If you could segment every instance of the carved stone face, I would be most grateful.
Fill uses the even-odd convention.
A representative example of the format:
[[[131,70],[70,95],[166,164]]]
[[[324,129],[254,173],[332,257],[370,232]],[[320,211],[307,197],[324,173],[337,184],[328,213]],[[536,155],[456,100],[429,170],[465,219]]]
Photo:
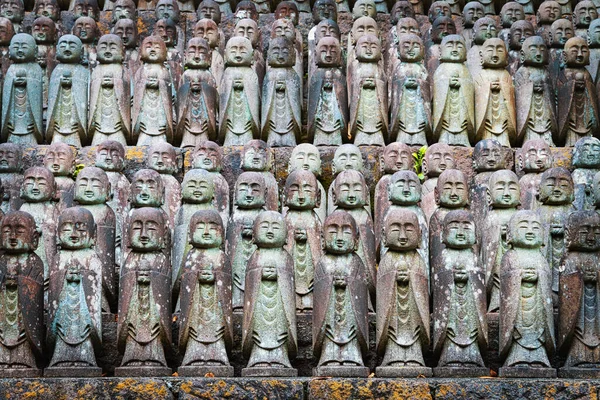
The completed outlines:
[[[252,65],[253,59],[253,50],[251,42],[247,39],[243,37],[232,37],[227,43],[225,51],[225,61],[228,66],[244,66],[248,67]]]
[[[323,20],[330,19],[336,21],[338,16],[337,7],[335,1],[331,0],[317,0],[314,5],[312,11],[313,17],[313,21],[316,23],[320,22]]]
[[[10,43],[9,50],[9,55],[10,59],[17,63],[23,63],[36,61],[35,60],[37,52],[37,46],[33,37],[27,34],[21,34],[14,35]]]
[[[521,49],[523,42],[528,38],[535,34],[533,27],[530,22],[524,20],[518,21],[513,24],[510,29],[510,36],[509,43],[510,49],[517,50]]]
[[[167,174],[171,175],[177,172],[178,167],[177,162],[177,154],[174,147],[168,143],[162,142],[151,146],[148,151],[148,157],[147,161],[148,167],[162,174]]]
[[[392,251],[406,251],[418,249],[421,239],[421,231],[417,216],[413,211],[396,209],[390,211],[386,216],[383,235],[385,245]]]
[[[572,22],[568,20],[564,19],[560,19],[551,24],[551,31],[552,47],[563,48],[565,43],[571,38],[574,37],[574,30]]]
[[[398,21],[397,26],[397,35],[406,34],[411,34],[420,35],[420,32],[418,23],[415,19],[411,18],[403,18]]]
[[[583,38],[577,37],[573,37],[566,42],[564,49],[564,53],[565,62],[568,67],[572,67],[579,68],[587,66],[589,63],[589,48],[586,42]]]
[[[251,19],[247,18],[239,21],[236,25],[234,31],[234,36],[239,36],[244,37],[250,40],[253,47],[257,47],[259,43],[260,35],[260,31],[256,22]]]
[[[509,229],[508,233],[510,243],[517,248],[538,248],[542,245],[543,239],[543,228],[539,218],[536,212],[528,210],[522,210],[515,213],[511,218],[509,224]]]
[[[56,29],[54,21],[48,18],[44,17],[38,17],[34,22],[32,28],[32,34],[37,44],[48,44],[56,42]]]
[[[124,159],[125,155],[124,148],[119,142],[111,141],[106,141],[99,145],[96,152],[95,165],[100,168],[106,171],[122,171],[124,167]]]
[[[168,19],[160,19],[155,23],[153,34],[163,39],[164,42],[167,47],[175,47],[177,44],[177,28],[175,24],[172,20]]]
[[[271,39],[269,43],[269,47],[267,59],[268,65],[272,67],[293,67],[296,61],[296,57],[295,50],[293,46],[292,42],[282,37],[277,37],[276,39]]]
[[[46,17],[51,19],[56,22],[59,18],[60,9],[56,0],[38,0],[35,5],[34,10],[35,8],[35,15],[39,17],[40,16]]]
[[[373,18],[369,17],[360,17],[353,23],[352,32],[351,30],[352,39],[355,43],[363,36],[368,34],[378,36],[379,34],[379,30],[376,22]]]
[[[437,17],[432,26],[431,37],[433,42],[437,44],[441,43],[442,39],[447,36],[456,34],[456,27],[454,21],[449,17]]]
[[[214,196],[214,182],[209,172],[201,169],[195,169],[187,172],[184,177],[181,187],[182,187],[182,199],[187,203],[201,204],[212,203]]]
[[[515,173],[509,170],[500,170],[493,173],[490,178],[488,186],[491,206],[494,208],[512,208],[518,206],[520,199],[520,190],[518,178]]]
[[[212,57],[212,53],[208,44],[204,39],[200,38],[193,38],[188,41],[187,48],[185,54],[185,65],[190,68],[195,69],[206,69],[210,68],[211,64]]]
[[[546,44],[542,37],[538,36],[533,36],[526,39],[523,43],[521,51],[521,59],[523,64],[530,66],[542,67],[548,64],[548,52]]]
[[[221,21],[221,12],[219,6],[219,4],[214,1],[210,0],[205,0],[200,3],[198,10],[198,19],[202,19],[204,18],[212,20],[218,25]]]
[[[449,212],[444,219],[443,226],[442,240],[449,248],[462,249],[471,248],[476,243],[475,226],[474,220],[472,215],[470,212],[463,210],[455,210]]]
[[[20,196],[25,202],[35,202],[50,201],[54,196],[56,188],[55,180],[50,170],[44,167],[32,167],[25,171],[24,175],[24,179],[21,187]]]
[[[122,62],[123,58],[123,47],[121,39],[117,35],[111,34],[107,34],[109,35],[104,35],[100,38],[96,48],[98,61],[103,64],[118,64]]]
[[[532,173],[541,172],[551,167],[552,159],[550,149],[546,142],[542,140],[529,140],[523,144],[520,157],[522,158],[522,168],[525,172]]]
[[[194,213],[190,219],[189,232],[190,243],[193,247],[200,248],[220,248],[223,242],[223,225],[221,217],[216,210],[201,210]]]
[[[298,26],[298,21],[299,15],[297,7],[295,3],[288,1],[283,1],[277,5],[275,12],[275,20],[282,19],[287,19],[291,21],[294,26]]]
[[[585,137],[578,140],[575,145],[574,150],[572,163],[575,168],[600,168],[600,140],[594,137]]]
[[[241,155],[242,162],[241,166],[244,171],[268,171],[271,166],[271,155],[269,147],[263,140],[252,140],[243,146],[243,151]]]
[[[393,173],[402,170],[411,170],[413,166],[413,160],[410,148],[402,143],[394,142],[385,147],[382,156],[382,166],[384,173]]]
[[[409,63],[414,63],[419,62],[423,59],[424,55],[424,47],[422,41],[418,36],[410,34],[406,34],[399,37],[398,47],[401,61]]]
[[[394,3],[391,12],[391,23],[393,24],[402,18],[414,18],[415,14],[412,6],[410,2],[401,0]]]
[[[137,47],[138,36],[137,27],[133,20],[129,19],[119,19],[115,25],[112,32],[121,38],[123,45],[128,49]]]
[[[467,55],[467,51],[464,39],[461,35],[449,35],[444,38],[441,44],[441,51],[440,60],[444,62],[465,63]]]
[[[134,210],[132,214],[130,226],[130,245],[133,250],[141,252],[156,251],[160,250],[163,246],[163,241],[166,231],[166,222],[160,209],[144,207],[144,208]]]
[[[135,20],[136,16],[136,8],[135,3],[131,0],[117,0],[114,7],[113,16],[113,22],[119,19],[130,19]]]
[[[61,214],[58,223],[58,241],[61,248],[71,250],[86,249],[92,246],[96,228],[93,216],[89,210],[79,207],[65,209]]]
[[[345,211],[335,211],[326,218],[323,227],[323,232],[325,251],[328,253],[338,255],[352,253],[357,245],[358,237],[358,231],[356,223],[353,217]]]
[[[0,145],[0,173],[18,172],[21,168],[22,164],[22,153],[21,149],[18,145],[10,143],[4,143]]]
[[[192,163],[193,168],[203,169],[212,172],[217,172],[221,170],[223,161],[223,154],[221,149],[218,144],[210,141],[204,141],[199,144],[194,151]]]
[[[309,210],[313,209],[317,206],[319,191],[316,178],[312,172],[304,170],[298,170],[291,173],[286,180],[285,189],[285,203],[290,209],[301,210]]]
[[[355,4],[352,10],[352,15],[355,20],[361,17],[368,17],[375,18],[377,13],[375,3],[373,0],[358,0]]]
[[[74,4],[73,12],[75,18],[86,17],[90,17],[97,21],[99,14],[99,10],[97,2],[93,0],[76,0]]]
[[[75,159],[73,151],[69,145],[62,143],[55,143],[48,147],[44,159],[44,166],[50,170],[56,176],[66,176],[70,175],[73,169]]]
[[[159,0],[156,6],[155,13],[157,19],[170,19],[176,23],[179,21],[180,15],[179,7],[176,1],[172,0]]]
[[[559,167],[549,169],[542,174],[540,185],[539,200],[542,203],[548,205],[562,205],[571,203],[574,195],[574,190],[573,181],[570,173],[564,168]]]
[[[463,15],[464,23],[465,27],[473,27],[474,23],[479,19],[485,17],[485,12],[482,4],[475,1],[471,1],[465,5],[463,11]]]
[[[600,250],[600,216],[597,212],[591,211],[577,211],[570,214],[567,219],[565,226],[565,237],[568,249],[575,251],[595,252]],[[591,271],[595,276],[597,271]]]
[[[316,146],[307,143],[303,143],[296,146],[292,151],[289,162],[289,173],[298,170],[303,170],[312,172],[316,176],[320,176],[321,172],[321,160],[319,152]]]
[[[255,4],[250,1],[245,0],[238,3],[235,13],[236,18],[240,19],[249,18],[257,22],[259,17]]]
[[[164,188],[162,180],[158,172],[148,169],[142,169],[133,176],[131,187],[131,200],[134,206],[141,207],[158,207],[162,206],[164,199]]]
[[[62,35],[57,45],[56,56],[57,60],[63,63],[68,63],[75,64],[79,62],[81,58],[82,48],[82,42],[77,36],[73,35]]]
[[[358,208],[362,207],[366,204],[368,193],[367,187],[363,176],[360,172],[353,170],[345,170],[340,173],[334,181],[333,194],[333,201],[335,205],[341,208],[346,209]]]
[[[0,46],[8,46],[12,38],[15,34],[13,26],[11,21],[4,17],[0,17]]]
[[[322,38],[327,37],[334,37],[340,40],[340,34],[339,27],[334,21],[330,20],[322,20],[317,26],[315,33],[315,42],[318,43]]]
[[[588,43],[590,47],[592,47],[596,48],[600,47],[600,20],[596,19],[598,20],[593,20],[589,27],[588,32]]]
[[[381,45],[379,39],[375,36],[370,34],[361,37],[356,44],[356,58],[359,62],[370,63],[378,62],[381,57]]]
[[[396,172],[392,176],[388,188],[388,198],[392,204],[399,205],[416,205],[421,199],[421,185],[418,176],[413,172],[404,170]]]
[[[75,185],[74,199],[80,204],[104,204],[109,199],[110,191],[110,183],[106,174],[103,170],[97,167],[86,167],[79,172]]]
[[[538,8],[537,16],[538,24],[546,24],[550,25],[559,18],[561,17],[561,8],[559,3],[555,1],[544,1]]]
[[[425,157],[423,161],[423,172],[429,177],[437,177],[444,171],[447,169],[454,169],[455,165],[455,161],[451,147],[442,143],[436,143],[428,148],[425,154]]]
[[[458,170],[446,170],[439,177],[435,191],[435,196],[440,207],[455,208],[462,207],[466,205],[468,201],[468,183],[464,174]]]
[[[162,63],[166,61],[167,57],[167,52],[166,45],[163,39],[159,37],[155,36],[149,36],[142,41],[140,58],[143,62],[150,63]]]
[[[364,166],[363,163],[363,159],[359,148],[354,145],[350,144],[345,144],[338,147],[334,155],[332,166],[332,168],[334,175],[342,171],[351,169],[362,172]]]
[[[91,43],[95,41],[98,34],[98,30],[97,26],[96,21],[89,17],[81,17],[77,19],[73,28],[73,35],[77,36],[83,42],[87,43]]]
[[[194,36],[204,38],[209,44],[212,49],[217,48],[219,40],[219,36],[218,27],[214,21],[205,18],[198,21],[194,28]]]
[[[260,173],[256,172],[243,172],[236,182],[234,203],[240,208],[247,209],[255,209],[262,208],[265,203],[266,188],[264,179]]]
[[[505,4],[502,8],[500,14],[503,28],[510,28],[515,21],[522,20],[526,17],[525,16],[523,6],[516,2],[512,1]]]
[[[585,0],[577,4],[573,13],[573,21],[574,25],[580,28],[587,28],[592,21],[598,18],[598,13],[595,4],[591,1]]]
[[[485,139],[487,140],[482,140],[476,144],[473,154],[473,162],[474,168],[477,172],[490,171],[496,171],[505,167],[502,147],[498,142],[492,139]]]
[[[275,20],[272,25],[271,38],[282,37],[286,38],[294,43],[296,37],[295,30],[293,23],[289,20],[285,19]]]
[[[508,63],[507,52],[504,42],[500,39],[496,38],[492,38],[485,41],[482,47],[482,51],[480,51],[480,55],[482,60],[482,66],[485,68],[505,68]]]
[[[477,20],[474,25],[473,30],[473,39],[476,43],[481,44],[488,39],[495,38],[498,36],[498,31],[495,20],[489,17],[485,17]]]
[[[254,222],[253,229],[253,239],[258,248],[278,248],[284,246],[287,238],[287,228],[283,217],[280,213],[273,211],[264,211],[259,214]]]
[[[3,218],[0,233],[0,242],[2,249],[8,253],[21,253],[34,251],[38,247],[39,234],[36,229],[36,224],[34,218],[28,213],[20,211],[14,211],[9,213]]]
[[[10,21],[18,23],[22,21],[24,16],[24,8],[23,4],[21,0],[2,0],[0,3],[0,16],[4,17],[10,20]]]
[[[333,37],[325,37],[320,40],[317,45],[316,51],[317,57],[317,64],[319,67],[330,68],[339,67],[341,64],[341,50],[339,40]]]
[[[447,2],[443,1],[436,1],[431,4],[429,9],[428,16],[430,22],[432,23],[437,18],[442,16],[451,17],[452,15],[450,6]]]

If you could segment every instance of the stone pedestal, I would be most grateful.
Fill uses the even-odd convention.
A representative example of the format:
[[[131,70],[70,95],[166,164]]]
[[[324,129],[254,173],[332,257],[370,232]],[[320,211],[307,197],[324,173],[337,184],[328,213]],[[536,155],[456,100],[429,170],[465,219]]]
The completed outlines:
[[[490,376],[490,369],[483,367],[473,367],[466,366],[464,367],[438,367],[433,369],[433,376],[443,378],[458,377],[477,377]]]
[[[313,377],[369,377],[369,367],[351,366],[323,366],[321,367],[314,368],[313,373]]]
[[[600,378],[600,369],[594,368],[583,368],[571,367],[569,368],[562,368],[558,369],[558,377],[562,378],[577,379],[596,379]]]
[[[172,375],[172,369],[167,367],[155,366],[128,366],[124,367],[119,367],[115,368],[115,377],[153,377],[168,376]]]
[[[254,367],[242,369],[241,376],[244,377],[298,377],[297,369],[291,368],[278,368],[274,367],[266,368]]]
[[[532,367],[526,366],[528,367],[501,367],[499,370],[499,376],[505,378],[557,378],[557,370],[553,368],[540,368]]]
[[[49,367],[44,370],[44,377],[102,377],[102,369],[98,367]]]
[[[0,378],[36,378],[42,376],[42,370],[35,368],[8,368],[6,369],[0,369]]]
[[[209,373],[216,377],[234,377],[234,366],[182,366],[178,368],[177,372],[179,376],[190,377],[204,377]]]
[[[433,376],[431,368],[425,367],[409,367],[377,367],[375,370],[375,376],[383,378],[394,378],[399,377],[406,378],[429,377]]]

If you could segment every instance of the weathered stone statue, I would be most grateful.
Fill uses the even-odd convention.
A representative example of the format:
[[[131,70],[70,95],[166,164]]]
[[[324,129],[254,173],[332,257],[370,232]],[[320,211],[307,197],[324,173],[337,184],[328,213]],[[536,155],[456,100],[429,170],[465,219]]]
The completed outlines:
[[[450,35],[445,37],[441,44],[440,65],[433,76],[433,141],[437,143],[445,143],[449,145],[470,147],[475,138],[475,100],[473,80],[469,71],[465,64],[467,51],[464,39],[457,35]]]
[[[252,68],[253,53],[251,41],[243,37],[232,37],[228,42],[225,52],[226,66],[219,90],[220,96],[219,111],[219,142],[226,146],[237,146],[242,145],[251,140],[259,137],[260,127],[260,88],[257,74]]]
[[[425,16],[426,15],[424,9],[425,11],[424,2],[421,0],[409,0],[414,11],[415,15],[421,16],[421,15]]]
[[[153,34],[155,37],[159,37],[164,41],[166,48],[166,67],[169,73],[172,83],[174,89],[180,87],[181,76],[183,73],[183,61],[182,57],[183,49],[183,43],[178,42],[177,33],[178,26],[176,24],[171,18],[164,18],[158,20],[155,24],[153,30]]]
[[[375,0],[357,0],[352,7],[352,18],[355,20],[361,17],[368,17],[375,18],[377,14],[378,10],[376,8],[376,4]],[[385,12],[387,14],[387,8]]]
[[[37,46],[33,37],[27,34],[17,34],[12,38],[9,49],[11,59],[13,63],[9,68],[4,79],[2,95],[2,130],[0,134],[0,141],[15,143],[21,145],[35,145],[43,142],[43,124],[42,120],[43,106],[43,73],[41,68],[36,62]]]
[[[574,37],[567,41],[564,48],[565,67],[560,74],[557,84],[558,101],[558,136],[556,141],[558,145],[573,146],[581,137],[590,136],[598,136],[599,125],[598,120],[599,116],[598,109],[597,94],[590,74],[585,67],[589,64],[589,48],[584,38]]]
[[[342,145],[348,124],[348,101],[346,79],[345,75],[341,68],[342,64],[340,43],[338,39],[333,37],[323,37],[318,43],[315,50],[316,68],[309,78],[308,109],[308,141],[317,146],[334,145]]]
[[[92,69],[97,65],[97,54],[96,43],[100,34],[96,21],[90,17],[81,17],[76,20],[72,30],[72,34],[80,39],[82,43],[82,49],[80,57],[81,59],[81,64]]]
[[[223,167],[223,149],[214,142],[206,141],[200,143],[195,149],[192,155],[192,168],[197,169],[202,169],[207,170],[210,174],[214,184],[214,199],[217,209],[223,220],[223,224],[226,232],[230,211],[230,201],[229,186],[227,180],[220,174]]]
[[[12,62],[9,57],[9,48],[10,42],[15,34],[15,31],[12,24],[10,20],[4,17],[0,17],[0,58],[1,56],[0,65],[1,71],[4,76]],[[3,3],[0,1],[0,12]]]
[[[57,0],[36,0],[32,11],[35,18],[43,17],[50,18],[56,25],[57,30],[62,32],[59,27],[60,21],[60,9],[59,4]]]
[[[325,219],[327,211],[327,193],[324,188],[322,183],[318,180],[321,176],[322,172],[321,165],[321,160],[319,152],[316,146],[308,143],[303,143],[296,146],[293,150],[289,159],[288,170],[288,175],[295,171],[299,171],[303,170],[312,172],[317,179],[316,182],[319,194],[318,196],[319,200],[313,209],[321,222],[322,223]],[[285,217],[288,208],[285,204],[285,192],[284,192],[282,204],[283,203],[282,212]]]
[[[436,18],[432,25],[429,40],[427,42],[427,50],[425,54],[425,62],[429,75],[433,75],[438,67],[440,62],[441,43],[444,37],[458,33],[453,18],[444,16]]]
[[[585,0],[577,3],[574,10],[572,17],[575,28],[575,36],[580,37],[586,41],[588,37],[588,29],[592,21],[598,18],[598,13],[597,8],[594,2],[590,0]]]
[[[521,60],[521,53],[522,45],[526,38],[530,37],[535,35],[534,27],[529,21],[525,20],[515,22],[511,27],[509,35],[508,58],[508,64],[507,68],[510,74],[514,75],[522,63]]]
[[[443,143],[435,143],[427,148],[422,165],[422,172],[425,177],[422,187],[422,197],[421,206],[426,216],[427,223],[437,207],[434,192],[437,185],[438,177],[447,169],[455,169],[455,161],[452,147]]]
[[[123,62],[128,70],[130,76],[134,76],[136,71],[139,66],[139,45],[137,24],[131,19],[123,18],[125,19],[119,19],[115,24],[111,32],[112,33],[120,37],[125,51],[124,55]]]
[[[398,43],[398,23],[400,19],[408,18],[415,19],[415,14],[413,9],[411,3],[405,0],[400,0],[395,2],[390,13],[390,19],[391,29],[386,33],[387,41],[387,46],[384,52],[385,69],[388,75],[392,74],[399,60]],[[414,33],[420,36],[420,31],[417,24],[417,32]]]
[[[177,173],[181,168],[182,161],[181,157],[173,146],[165,142],[159,142],[148,148],[148,156],[146,161],[147,167],[156,171],[160,174],[161,179],[165,188],[165,201],[163,205],[163,210],[167,213],[170,224],[173,226],[176,215],[181,203],[181,197],[182,187],[178,180],[173,175]]]
[[[590,52],[590,60],[589,64],[586,68],[590,73],[594,82],[597,82],[598,72],[600,65],[600,20],[595,20],[590,23],[588,31],[588,44]]]
[[[193,213],[189,225],[189,242],[191,247],[183,265],[181,284],[189,289],[181,292],[179,298],[181,309],[179,320],[179,348],[184,357],[181,365],[177,371],[179,376],[205,376],[208,372],[218,376],[233,376],[233,367],[230,365],[228,355],[231,351],[233,343],[231,297],[231,271],[222,247],[224,239],[224,230],[221,217],[215,210],[204,210]]]
[[[443,223],[443,241],[446,246],[441,255],[442,261],[432,272],[434,289],[433,294],[433,343],[434,353],[439,356],[438,368],[434,368],[434,375],[440,377],[476,377],[489,375],[489,370],[485,365],[482,356],[487,351],[488,343],[484,273],[476,249],[476,231],[474,217],[467,211],[458,210],[447,213]]]
[[[44,372],[45,376],[54,377],[76,376],[85,377],[100,377],[103,370],[97,366],[95,354],[99,352],[102,341],[102,302],[103,264],[93,247],[96,234],[96,227],[92,213],[84,208],[74,207],[64,210],[58,220],[57,231],[59,250],[50,274],[48,329],[47,340],[49,349],[52,356],[49,366]]]
[[[573,24],[570,20],[564,19],[559,19],[552,24],[551,29],[551,38],[552,36],[551,47],[549,53],[549,59],[548,72],[553,82],[557,82],[562,69],[564,65],[564,58],[563,54],[565,45],[568,39],[574,37],[574,29]]]
[[[137,20],[137,10],[136,5],[133,0],[118,0],[114,1],[110,0],[105,2],[104,7],[104,11],[113,10],[112,21],[114,24],[120,19],[128,19]]]
[[[131,127],[130,73],[127,68],[123,68],[123,46],[119,36],[112,34],[101,36],[97,46],[98,64],[91,74],[89,98],[89,123],[88,134],[92,139],[92,146],[96,146],[107,140],[116,141],[125,146],[128,142],[134,144]]]
[[[482,265],[485,276],[486,291],[487,295],[488,312],[498,312],[500,305],[500,271],[502,258],[509,248],[507,239],[508,225],[511,217],[516,212],[520,202],[520,193],[519,180],[516,174],[509,170],[499,170],[491,174],[486,191],[486,196],[488,200],[488,208],[481,232],[482,236],[481,253]]]
[[[420,22],[421,37],[422,37],[425,43],[429,42],[431,38],[432,30],[432,25],[437,18],[441,17],[445,17],[452,18],[452,13],[449,2],[443,1],[435,1],[429,4],[431,4],[428,11],[426,20],[419,18]]]
[[[174,24],[167,24],[167,28],[175,31],[169,34],[173,37],[174,32],[174,43],[167,43],[167,47],[170,53],[174,51],[175,47],[181,54],[185,46],[185,34],[182,28],[178,25],[181,17],[178,1],[174,0],[157,0],[155,12],[157,20],[168,19]],[[169,59],[171,59],[172,54],[169,54]],[[167,42],[166,38],[163,39]]]
[[[2,0],[0,3],[0,16],[6,18],[12,22],[14,33],[18,33],[22,32],[21,24],[23,20],[25,12],[24,11],[24,5],[23,1],[19,0]],[[27,6],[31,7],[32,3]],[[30,0],[27,1],[30,3]]]
[[[234,29],[234,36],[240,36],[245,37],[251,41],[254,53],[254,57],[252,65],[252,68],[258,76],[261,87],[264,79],[266,67],[262,50],[262,41],[261,32],[257,22],[249,18],[245,18],[238,21]]]
[[[100,12],[98,4],[96,0],[69,0],[69,11],[72,11],[75,18],[79,18],[83,16],[92,18],[97,21],[99,18],[99,12]]]
[[[575,169],[572,173],[572,177],[574,185],[574,200],[573,204],[576,210],[593,210],[595,207],[595,200],[593,192],[593,180],[596,173],[600,171],[600,140],[594,137],[585,137],[578,140],[574,148],[572,161],[572,165]]]
[[[431,368],[425,367],[423,352],[427,350],[430,342],[429,297],[428,272],[427,264],[417,250],[420,245],[421,232],[416,214],[408,210],[391,210],[387,216],[382,234],[384,243],[388,250],[381,259],[377,273],[377,331],[376,346],[378,355],[383,357],[382,365],[376,368],[377,377],[401,377],[432,376]]]
[[[483,5],[477,1],[469,1],[464,7],[462,11],[463,25],[461,34],[464,38],[466,49],[470,49],[473,38],[473,28],[476,21],[481,18],[485,17],[485,11]]]
[[[472,159],[472,163],[475,174],[472,179],[470,190],[471,210],[477,221],[484,221],[486,213],[489,207],[489,201],[487,197],[488,182],[492,174],[497,170],[507,169],[507,154],[498,141],[491,139],[486,139],[478,142],[474,148]]]
[[[271,147],[292,147],[301,141],[302,80],[293,68],[296,61],[295,56],[295,50],[292,42],[285,38],[279,37],[270,40],[267,61],[269,66],[263,82],[261,109],[261,136]]]
[[[56,63],[56,51],[57,31],[55,23],[52,19],[45,17],[39,17],[35,19],[31,28],[31,33],[37,45],[37,53],[36,60],[42,69],[43,108],[45,113],[48,106],[48,96],[49,80]]]
[[[220,37],[217,24],[212,19],[203,18],[198,21],[194,27],[194,37],[199,37],[205,39],[208,43],[212,51],[211,64],[210,70],[213,75],[214,76],[218,86],[220,86],[224,71],[224,60],[219,47],[219,39]],[[227,57],[227,47],[225,51]]]
[[[486,40],[482,47],[481,54],[482,70],[474,76],[476,105],[475,106],[476,132],[475,142],[485,139],[496,139],[504,148],[518,145],[516,133],[516,118],[514,86],[511,76],[505,68],[507,64],[507,56],[506,49],[502,40],[495,38]]]
[[[88,112],[87,114],[89,80],[90,76],[89,70],[80,64],[82,52],[82,44],[79,38],[73,35],[63,35],[58,41],[56,57],[59,63],[55,68],[50,79],[48,93],[48,119],[46,133],[46,142],[61,143],[81,148],[82,143],[87,144],[91,143],[91,138],[87,134]]]
[[[519,20],[525,20],[525,14],[523,5],[516,1],[510,1],[503,5],[500,14],[501,26],[502,28],[498,37],[504,41],[507,48],[509,47],[509,43],[510,29],[513,23]]]
[[[551,25],[562,16],[561,7],[557,1],[550,0],[546,0],[539,5],[536,16],[536,24],[537,26],[536,35],[541,36],[546,44],[550,45],[552,39],[551,36]]]
[[[474,25],[473,30],[473,41],[467,55],[467,66],[474,80],[479,73],[480,73],[483,67],[481,59],[481,54],[485,41],[489,39],[498,37],[498,28],[494,19],[490,17],[485,17],[477,20]]]
[[[271,170],[273,161],[271,149],[267,143],[261,140],[251,140],[244,145],[241,155],[241,169],[244,171],[251,171],[258,172],[263,176],[267,190],[265,206],[267,210],[279,211],[279,191],[277,182]]]
[[[356,59],[356,48],[358,40],[365,35],[373,35],[379,39],[380,33],[376,20],[370,17],[361,17],[353,22],[351,33],[348,35],[347,54],[347,74],[349,75],[354,62]],[[348,85],[350,94],[351,81],[349,81]],[[383,62],[378,59],[379,64],[383,67]]]
[[[37,362],[43,360],[44,339],[44,265],[35,252],[39,239],[35,221],[31,215],[18,211],[14,211],[4,216],[0,233],[0,245],[3,251],[0,257],[0,323],[2,327],[2,336],[0,340],[0,378],[25,378],[42,376]]]
[[[526,39],[523,43],[520,53],[522,66],[518,70],[514,77],[517,117],[517,143],[540,139],[544,140],[549,146],[555,147],[553,138],[557,136],[557,126],[555,110],[555,95],[554,86],[547,70],[548,58],[547,46],[542,38],[537,35]]]
[[[257,248],[248,261],[245,281],[242,350],[244,357],[249,359],[247,367],[242,370],[242,376],[281,376],[286,377],[297,376],[297,370],[291,367],[290,360],[297,355],[296,311],[294,277],[294,261],[284,247],[288,235],[286,224],[281,214],[274,211],[264,211],[257,216],[253,225],[253,240]]]
[[[331,214],[336,209],[333,200],[333,189],[335,185],[335,177],[344,170],[350,170],[350,169],[358,171],[362,173],[364,168],[363,158],[360,149],[356,146],[352,144],[344,144],[336,148],[331,168],[334,178],[328,189],[327,196],[327,215]],[[366,196],[368,206],[364,208],[370,213],[370,195]]]
[[[167,365],[165,355],[172,351],[171,328],[171,263],[164,253],[164,248],[169,243],[163,239],[168,236],[168,223],[159,209],[143,207],[133,211],[130,219],[129,240],[131,250],[123,266],[120,279],[119,314],[117,329],[117,343],[120,353],[124,355],[121,366],[115,369],[115,376],[152,376],[171,375],[171,370]]]
[[[254,241],[252,227],[256,218],[265,208],[266,186],[262,174],[255,172],[244,172],[238,178],[235,185],[233,202],[234,208],[228,224],[226,240],[226,252],[231,264],[233,284],[232,291],[232,303],[233,309],[241,309],[244,304],[245,278],[248,261],[256,248]]]
[[[556,370],[551,368],[549,359],[555,349],[554,321],[552,303],[547,300],[551,298],[552,275],[549,266],[540,249],[543,243],[544,227],[535,211],[523,210],[514,214],[509,223],[508,242],[511,247],[503,258],[500,273],[499,349],[500,356],[505,361],[498,374],[502,377],[542,377],[551,378],[556,377]]]
[[[369,368],[364,366],[363,355],[368,350],[368,322],[367,318],[369,293],[365,267],[355,250],[358,244],[359,234],[356,223],[350,214],[337,210],[326,218],[323,228],[323,240],[325,253],[317,265],[315,272],[314,298],[319,300],[313,305],[313,352],[318,361],[314,376],[366,377],[369,373]]]
[[[257,14],[267,14],[271,13],[273,8],[270,0],[254,0],[250,1],[255,5],[255,11]]]
[[[0,145],[0,180],[3,191],[2,202],[0,208],[5,215],[9,212],[18,210],[22,202],[20,198],[20,192],[23,180],[22,167],[22,150],[20,146],[12,143],[4,143]]]
[[[521,197],[520,201],[522,209],[531,210],[536,210],[539,206],[537,195],[539,191],[541,176],[543,172],[552,167],[553,157],[549,145],[541,139],[525,141],[521,149],[516,151],[516,169],[524,172],[524,175],[520,178],[519,182]]]
[[[258,22],[259,18],[259,14],[257,9],[259,2],[255,2],[247,0],[241,0],[237,5],[235,10],[234,17],[239,20],[246,18],[250,18],[257,22]]]
[[[286,38],[289,42],[290,53],[289,57],[294,58],[295,56],[295,62],[292,66],[292,68],[300,78],[304,76],[303,61],[303,54],[302,41],[298,39],[298,30],[296,30],[293,22],[288,18],[284,19],[276,19],[271,26],[271,32],[270,39],[281,38]],[[271,69],[271,65],[269,65],[269,61],[267,58],[267,72]],[[269,57],[267,53],[267,57]]]
[[[62,143],[56,143],[49,146],[46,151],[43,162],[45,167],[51,171],[55,179],[57,190],[57,197],[59,200],[58,207],[60,212],[65,209],[73,206],[73,202],[75,182],[72,177],[75,166],[75,155],[73,150],[69,145]]]

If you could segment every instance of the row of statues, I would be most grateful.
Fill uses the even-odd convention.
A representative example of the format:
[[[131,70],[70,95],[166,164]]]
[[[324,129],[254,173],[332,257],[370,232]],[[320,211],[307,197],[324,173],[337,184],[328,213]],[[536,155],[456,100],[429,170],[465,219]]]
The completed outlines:
[[[136,171],[130,182],[124,175],[124,147],[117,142],[106,141],[96,148],[95,166],[84,166],[73,180],[74,149],[61,143],[47,147],[43,164],[21,171],[22,149],[13,143],[0,144],[0,179],[5,194],[0,232],[0,325],[0,376],[38,376],[44,366],[44,376],[100,376],[96,360],[102,339],[102,313],[117,313],[117,346],[123,358],[116,376],[158,376],[173,372],[167,362],[178,348],[182,361],[177,373],[183,376],[231,376],[232,313],[243,314],[241,349],[247,364],[242,376],[297,376],[292,362],[298,350],[296,315],[311,315],[316,376],[368,376],[364,360],[368,345],[368,314],[375,311],[377,354],[383,359],[374,374],[381,377],[452,376],[487,376],[486,359],[487,344],[498,339],[502,377],[554,377],[557,373],[550,361],[557,351],[567,356],[561,377],[597,378],[598,256],[600,249],[600,140],[589,136],[576,142],[572,161],[574,172],[554,165],[550,148],[543,140],[530,140],[516,153],[515,172],[508,169],[511,152],[492,139],[479,141],[473,151],[474,176],[470,179],[459,168],[451,146],[439,143],[428,148],[422,163],[423,183],[414,171],[410,146],[396,142],[385,147],[380,162],[382,173],[372,196],[365,180],[363,158],[359,148],[348,143],[337,148],[333,160],[333,180],[327,191],[319,181],[321,166],[319,149],[310,143],[296,146],[289,159],[289,172],[281,193],[271,171],[272,153],[265,141],[248,141],[240,155],[242,169],[231,192],[222,174],[223,149],[213,142],[203,142],[193,150],[191,166],[180,183],[173,175],[181,171],[181,155],[168,143],[159,143],[147,150],[147,168]],[[486,324],[492,314],[499,317],[499,337],[491,338]],[[431,344],[438,365],[432,370],[423,359]],[[179,323],[179,338],[172,338],[172,316]],[[558,313],[558,327],[554,327],[554,312]]]

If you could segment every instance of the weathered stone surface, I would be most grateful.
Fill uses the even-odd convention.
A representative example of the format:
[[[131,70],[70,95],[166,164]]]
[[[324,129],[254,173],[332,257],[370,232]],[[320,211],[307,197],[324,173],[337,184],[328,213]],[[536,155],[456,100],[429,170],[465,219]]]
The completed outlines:
[[[363,379],[325,379],[323,380],[313,380],[308,383],[308,399],[329,399],[333,400],[342,399],[417,399],[433,399],[433,394],[426,379],[405,380]]]

